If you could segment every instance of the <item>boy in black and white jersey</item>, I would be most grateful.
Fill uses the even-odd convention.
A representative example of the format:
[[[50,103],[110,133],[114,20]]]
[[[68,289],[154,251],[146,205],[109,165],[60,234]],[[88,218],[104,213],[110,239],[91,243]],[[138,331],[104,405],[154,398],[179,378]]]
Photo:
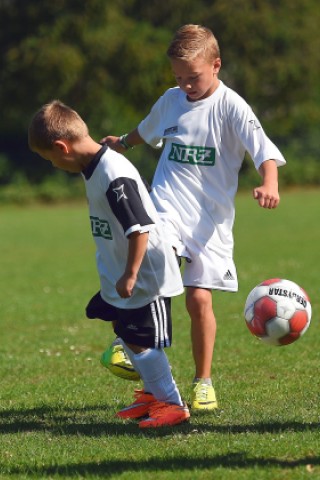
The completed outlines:
[[[184,292],[177,262],[171,246],[164,237],[158,215],[147,190],[137,170],[125,157],[98,143],[90,137],[86,124],[76,112],[58,100],[54,100],[40,109],[34,116],[29,127],[29,147],[57,167],[66,171],[82,174],[87,194],[92,232],[97,248],[96,261],[100,279],[99,305],[102,319],[115,322],[115,332],[118,336],[135,369],[139,373],[144,385],[143,389],[135,392],[136,402],[116,414],[122,418],[147,418],[140,421],[139,426],[145,428],[179,424],[190,417],[187,407],[182,400],[177,386],[173,378],[168,360],[163,348],[171,345],[172,334],[170,298]]]

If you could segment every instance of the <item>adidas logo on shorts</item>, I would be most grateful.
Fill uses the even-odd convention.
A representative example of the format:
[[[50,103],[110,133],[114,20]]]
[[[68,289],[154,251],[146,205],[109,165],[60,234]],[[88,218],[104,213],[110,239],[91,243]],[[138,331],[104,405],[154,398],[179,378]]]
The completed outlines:
[[[231,270],[227,270],[227,271],[224,276],[223,279],[224,280],[234,280],[234,278],[231,272],[229,271]]]
[[[133,330],[137,331],[138,329],[138,327],[136,325],[132,324],[128,324],[127,327],[127,329]]]

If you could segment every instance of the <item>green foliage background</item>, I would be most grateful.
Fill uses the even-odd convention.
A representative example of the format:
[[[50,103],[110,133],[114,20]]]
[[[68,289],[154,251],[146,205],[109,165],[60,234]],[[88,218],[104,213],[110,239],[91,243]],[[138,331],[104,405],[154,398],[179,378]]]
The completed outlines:
[[[16,196],[14,185],[25,191],[35,192],[35,197],[54,200],[67,190],[76,196],[80,190],[78,180],[68,174],[58,175],[56,179],[57,191],[52,186],[52,167],[28,152],[26,131],[30,117],[45,102],[57,97],[74,107],[86,120],[94,137],[98,139],[107,134],[120,134],[134,127],[148,112],[154,102],[174,81],[165,52],[174,31],[183,23],[201,23],[211,28],[219,40],[223,64],[220,78],[251,104],[269,135],[282,150],[289,163],[281,172],[282,184],[320,184],[319,151],[320,90],[318,81],[320,62],[320,37],[318,29],[320,17],[320,3],[316,0],[246,0],[197,0],[169,0],[165,2],[134,0],[88,0],[84,3],[77,0],[36,1],[0,0],[0,103],[1,107],[0,132],[0,202]],[[146,177],[151,180],[159,152],[154,152],[150,147],[141,147],[129,154]],[[246,158],[239,185],[252,185],[257,179],[255,172]]]

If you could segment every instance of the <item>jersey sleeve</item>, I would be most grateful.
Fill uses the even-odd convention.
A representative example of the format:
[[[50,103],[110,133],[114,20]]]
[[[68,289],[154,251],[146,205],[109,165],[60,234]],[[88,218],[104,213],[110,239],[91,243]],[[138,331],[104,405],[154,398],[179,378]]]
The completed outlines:
[[[163,140],[160,131],[161,126],[163,117],[162,112],[163,97],[160,97],[154,105],[148,115],[142,120],[138,126],[138,132],[142,139],[151,146],[158,149],[163,146]]]
[[[270,139],[266,134],[258,119],[252,110],[250,106],[246,104],[246,102],[238,97],[238,102],[236,102],[236,112],[234,124],[239,138],[245,149],[247,150],[254,162],[256,168],[257,170],[264,161],[272,159],[276,161],[277,166],[283,166],[286,162],[282,154],[278,148]]]
[[[139,193],[137,182],[133,179],[125,177],[119,177],[111,182],[106,193],[107,198],[112,211],[122,226],[125,236],[129,236],[132,232],[137,231],[141,233],[147,232],[154,223],[147,213],[145,209]]]

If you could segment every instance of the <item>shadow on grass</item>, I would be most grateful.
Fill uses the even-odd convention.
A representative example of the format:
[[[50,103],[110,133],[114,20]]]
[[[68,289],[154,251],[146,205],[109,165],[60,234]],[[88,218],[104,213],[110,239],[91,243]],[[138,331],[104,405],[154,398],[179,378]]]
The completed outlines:
[[[76,407],[60,407],[60,408],[44,406],[25,410],[8,410],[0,412],[0,434],[9,434],[29,432],[49,432],[53,435],[78,435],[97,437],[105,435],[110,436],[120,436],[125,434],[140,435],[145,434],[138,427],[136,422],[124,421],[115,417],[115,411],[114,407],[100,406],[87,406],[82,408]],[[146,432],[152,434],[156,434],[166,435],[174,431],[176,433],[189,433],[192,428],[187,422],[180,426],[164,428],[159,432]]]
[[[208,416],[203,420],[208,423],[197,424],[197,419],[175,427],[145,432],[140,430],[134,422],[125,423],[118,419],[114,418],[114,408],[99,405],[83,407],[54,407],[44,406],[36,408],[22,410],[9,410],[0,412],[0,434],[9,434],[31,432],[39,433],[43,432],[58,436],[67,435],[85,436],[89,437],[110,436],[119,437],[123,435],[142,436],[153,438],[170,435],[183,435],[187,436],[208,433],[233,434],[250,433],[256,434],[313,431],[319,431],[320,423],[282,422],[274,421],[243,425],[217,425],[212,423],[217,419],[213,416]],[[320,457],[314,456],[304,457],[292,460],[274,457],[267,458],[249,456],[244,452],[230,452],[225,455],[218,455],[202,454],[193,458],[178,455],[173,458],[149,458],[144,461],[138,461],[122,459],[98,462],[72,463],[61,465],[34,465],[10,466],[0,463],[0,472],[4,474],[21,476],[33,475],[39,478],[54,477],[67,477],[82,478],[92,475],[105,478],[117,477],[122,474],[137,472],[153,474],[163,471],[182,473],[195,471],[195,475],[201,470],[211,470],[215,468],[223,468],[227,470],[265,468],[293,469],[310,465],[314,468],[320,465]]]
[[[249,424],[230,424],[226,425],[214,423],[216,418],[213,414],[202,418],[203,422],[199,423],[199,417],[191,417],[191,421],[174,427],[143,431],[138,428],[136,422],[126,422],[115,417],[114,407],[97,405],[98,406],[74,407],[54,407],[44,406],[23,410],[8,410],[0,412],[0,434],[7,434],[29,432],[49,432],[55,435],[79,435],[96,437],[105,435],[112,436],[120,436],[124,434],[157,436],[155,437],[165,436],[169,433],[180,434],[196,434],[207,433],[232,434],[252,433],[257,434],[314,431],[320,431],[320,422],[306,423],[294,421],[281,422],[277,421],[261,422]]]
[[[195,470],[195,476],[201,470],[206,470],[223,467],[229,470],[257,468],[272,468],[291,469],[299,467],[305,467],[309,465],[315,466],[320,465],[320,457],[305,457],[290,461],[273,457],[269,458],[250,458],[243,452],[235,453],[231,452],[226,455],[209,456],[205,458],[187,458],[184,456],[178,456],[172,459],[161,459],[157,458],[144,461],[131,461],[125,460],[100,462],[99,464],[92,462],[72,464],[56,466],[26,467],[16,467],[10,468],[10,475],[32,474],[42,478],[53,475],[83,478],[92,475],[108,478],[121,474],[137,472],[148,473],[163,471],[176,472],[178,473]],[[0,471],[4,471],[0,466]]]

